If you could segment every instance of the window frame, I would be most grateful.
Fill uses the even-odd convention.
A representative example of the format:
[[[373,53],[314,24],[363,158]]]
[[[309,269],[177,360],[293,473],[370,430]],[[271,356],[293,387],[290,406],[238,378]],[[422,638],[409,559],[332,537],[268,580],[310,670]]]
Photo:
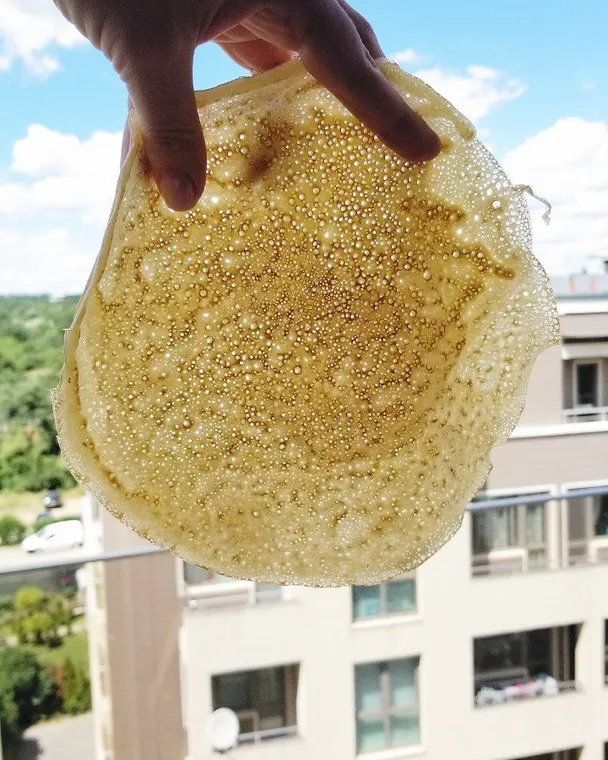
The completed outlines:
[[[604,406],[603,390],[604,384],[604,360],[600,358],[599,359],[585,358],[572,359],[572,391],[573,395],[572,402],[572,408],[582,410],[599,409]],[[578,367],[582,365],[593,365],[597,366],[597,405],[578,404]]]
[[[474,573],[475,569],[489,566],[487,560],[490,552],[505,549],[519,548],[524,549],[529,553],[543,549],[545,557],[544,566],[538,569],[548,569],[551,563],[550,526],[550,508],[554,501],[553,499],[542,504],[544,543],[526,543],[527,511],[529,507],[538,505],[519,504],[501,508],[515,510],[516,543],[510,545],[506,547],[494,547],[485,552],[476,553],[474,543],[474,521],[476,517],[476,511],[470,511],[470,537],[471,569],[475,575],[483,576],[484,572]],[[557,496],[560,488],[555,484],[534,486],[526,486],[519,488],[492,488],[480,491],[473,501],[483,501],[478,498],[481,494],[484,500],[491,500],[505,498],[527,497],[535,495],[544,496]],[[486,511],[491,512],[502,507],[492,507]],[[479,514],[484,512],[480,509]]]
[[[385,746],[371,752],[397,749],[401,747],[418,747],[421,743],[420,686],[420,655],[393,659],[386,659],[378,661],[356,663],[354,668],[355,684],[355,702],[357,697],[356,688],[356,669],[361,666],[379,666],[379,684],[380,710],[355,710],[355,738],[358,731],[359,720],[376,720],[383,723]],[[414,676],[415,702],[411,705],[395,707],[391,705],[391,690],[392,684],[390,668],[391,663],[398,663],[401,662],[413,662]],[[393,746],[391,742],[391,717],[413,716],[417,718],[418,724],[418,742],[401,745]],[[360,750],[356,745],[356,755],[365,755],[367,750]]]
[[[411,571],[391,580],[381,584],[375,584],[369,588],[379,588],[380,600],[380,611],[377,615],[361,616],[357,616],[355,610],[355,589],[360,587],[355,585],[351,586],[351,614],[352,622],[358,624],[373,621],[417,616],[419,607],[417,578],[415,571]],[[387,587],[392,584],[404,581],[412,581],[414,586],[414,608],[411,610],[400,610],[393,612],[388,611],[387,606]]]
[[[251,735],[263,735],[267,732],[272,735],[267,738],[273,738],[293,733],[298,727],[297,693],[300,675],[300,663],[288,663],[263,667],[212,674],[210,679],[211,693],[211,702],[214,710],[220,707],[231,707],[227,704],[220,704],[216,694],[219,690],[218,679],[226,678],[232,676],[245,676],[246,685],[243,691],[246,696],[245,702],[251,703],[239,710],[232,708],[239,719],[239,742],[243,739],[247,740]],[[269,706],[260,701],[259,697],[263,690],[260,684],[260,673],[274,670],[280,670],[282,692],[281,717],[284,725],[274,728],[261,729],[261,722],[268,717],[262,716],[260,709]],[[254,731],[242,731],[241,719],[250,720]],[[295,723],[291,723],[289,719],[290,714],[295,717]],[[290,705],[290,693],[294,703]]]
[[[541,672],[545,672],[560,684],[569,683],[576,683],[576,647],[580,638],[581,624],[570,624],[503,632],[486,636],[477,636],[473,638],[473,689],[476,707],[476,698],[479,691],[493,682],[516,680],[533,680]],[[476,642],[495,638],[521,636],[521,661],[508,667],[495,670],[478,670],[476,666]],[[548,632],[547,662],[543,663],[539,657],[532,661],[530,654],[531,648],[530,635],[539,632]],[[544,664],[548,666],[535,675],[530,672]]]
[[[570,536],[569,515],[572,500],[566,500],[562,501],[561,523],[562,527],[563,553],[563,563],[565,567],[571,567],[580,564],[586,564],[590,562],[589,553],[589,544],[595,539],[604,537],[608,538],[608,534],[596,534],[594,526],[593,499],[602,497],[581,497],[584,501],[584,516],[585,534],[583,538],[571,540]],[[608,487],[608,479],[600,480],[584,481],[562,484],[563,493],[570,495],[579,490],[598,487]],[[581,563],[571,561],[571,548],[585,548],[585,553],[578,556],[584,557]]]

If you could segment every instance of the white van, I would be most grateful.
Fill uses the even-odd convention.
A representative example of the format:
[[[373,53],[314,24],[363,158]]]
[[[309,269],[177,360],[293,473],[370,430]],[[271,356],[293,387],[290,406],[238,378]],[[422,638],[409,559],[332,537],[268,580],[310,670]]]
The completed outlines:
[[[82,546],[84,539],[84,534],[82,521],[74,519],[49,524],[40,529],[37,533],[27,537],[22,541],[21,546],[22,550],[29,553],[49,551],[57,551]]]

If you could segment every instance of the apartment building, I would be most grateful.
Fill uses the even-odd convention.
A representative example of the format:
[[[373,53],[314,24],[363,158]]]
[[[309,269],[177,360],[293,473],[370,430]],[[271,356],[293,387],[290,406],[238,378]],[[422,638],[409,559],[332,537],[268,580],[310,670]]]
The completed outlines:
[[[98,760],[210,760],[215,757],[206,728],[213,709],[229,707],[239,715],[240,741],[227,757],[240,760],[608,760],[608,275],[555,280],[564,340],[540,358],[531,376],[525,411],[511,438],[493,454],[493,469],[483,491],[470,506],[461,530],[447,546],[415,573],[381,586],[332,589],[283,588],[227,579],[185,565],[168,554],[96,564],[88,596]],[[138,550],[146,544],[91,504],[88,535],[91,550]]]

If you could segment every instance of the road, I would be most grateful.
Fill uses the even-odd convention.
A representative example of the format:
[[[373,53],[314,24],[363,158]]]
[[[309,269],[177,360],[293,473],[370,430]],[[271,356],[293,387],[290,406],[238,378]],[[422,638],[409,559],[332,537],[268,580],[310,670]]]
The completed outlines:
[[[92,714],[70,718],[64,718],[46,723],[37,724],[26,731],[22,745],[19,760],[90,760],[95,757],[94,727]]]

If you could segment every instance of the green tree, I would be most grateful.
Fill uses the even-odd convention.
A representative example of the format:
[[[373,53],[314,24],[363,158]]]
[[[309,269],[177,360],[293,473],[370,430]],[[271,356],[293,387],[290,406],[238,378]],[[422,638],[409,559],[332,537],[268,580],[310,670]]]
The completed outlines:
[[[0,297],[0,490],[29,491],[73,486],[74,481],[60,459],[50,399],[50,390],[57,382],[63,358],[63,332],[71,322],[77,300],[73,297],[56,300],[44,297]]]
[[[42,590],[37,587],[22,587],[16,594],[14,600],[14,613],[11,622],[11,626],[14,633],[17,637],[20,644],[24,644],[33,639],[35,641],[39,640],[42,630],[43,632],[47,621],[34,618],[33,624],[30,619],[40,613],[44,612],[44,606],[46,598]]]
[[[42,610],[45,602],[45,593],[39,588],[34,586],[28,587],[24,586],[18,590],[15,596],[15,600],[14,605],[16,612],[20,612],[28,614]]]
[[[44,671],[35,655],[18,647],[2,647],[0,651],[0,720],[2,727],[2,735],[3,747],[8,747],[23,734],[25,730],[42,718],[52,714],[58,709],[58,698],[57,687]]]
[[[23,540],[27,529],[24,524],[12,515],[6,515],[0,518],[0,545],[5,546],[10,546],[18,544]]]
[[[63,626],[67,629],[67,633],[71,634],[72,630],[73,616],[73,608],[72,603],[63,594],[55,593],[48,598],[46,605],[46,610],[50,616],[53,622],[53,627],[55,638],[60,638],[60,630]]]
[[[33,613],[26,618],[24,622],[25,631],[29,636],[31,641],[35,644],[39,645],[52,643],[59,637],[55,627],[53,619],[49,613],[45,611],[39,611]]]
[[[87,671],[81,666],[76,666],[70,658],[66,658],[63,664],[63,669],[61,689],[61,693],[63,701],[63,711],[68,714],[73,715],[85,713],[91,710],[91,698],[90,681]]]

